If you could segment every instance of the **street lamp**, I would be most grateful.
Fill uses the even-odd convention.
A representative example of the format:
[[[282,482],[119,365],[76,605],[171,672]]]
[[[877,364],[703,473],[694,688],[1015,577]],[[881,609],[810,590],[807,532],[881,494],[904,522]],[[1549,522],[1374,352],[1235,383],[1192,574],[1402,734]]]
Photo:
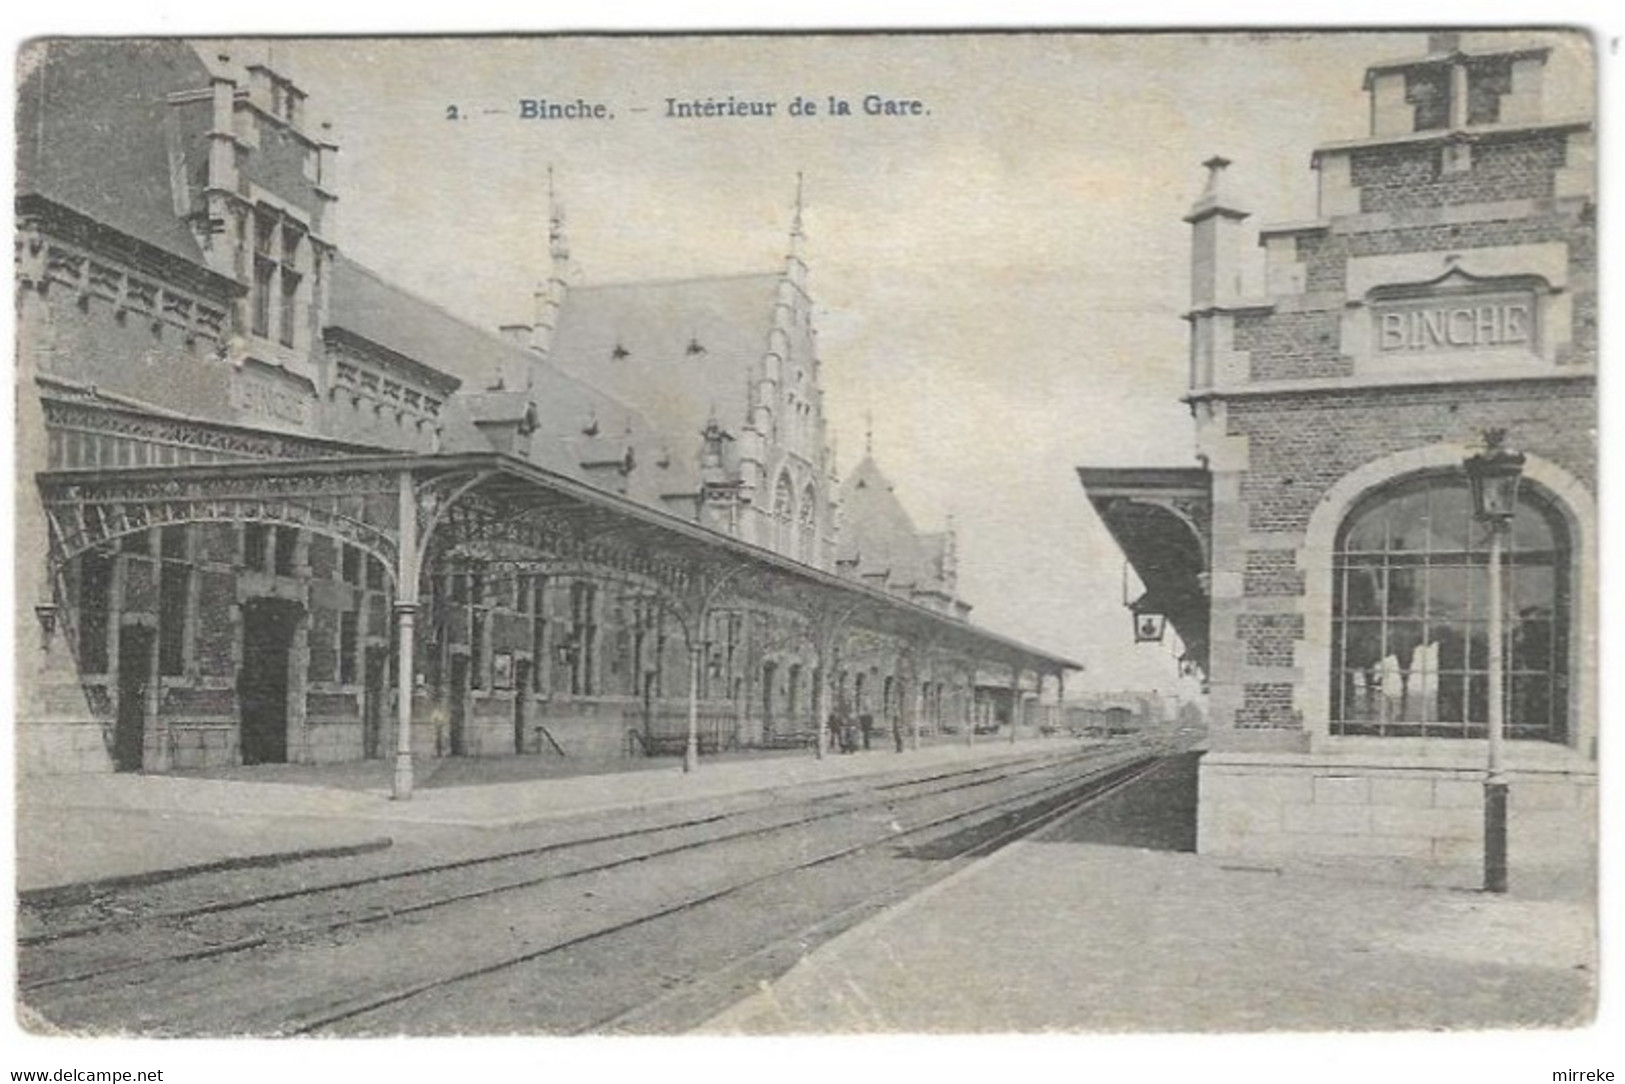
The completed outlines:
[[[1519,485],[1526,456],[1505,446],[1505,430],[1495,429],[1484,433],[1484,449],[1466,458],[1464,465],[1470,488],[1475,519],[1485,524],[1489,532],[1488,709],[1487,729],[1488,759],[1484,795],[1484,891],[1499,893],[1507,892],[1507,816],[1508,788],[1504,774],[1503,753],[1505,707],[1502,560],[1503,536],[1507,533],[1516,512]]]

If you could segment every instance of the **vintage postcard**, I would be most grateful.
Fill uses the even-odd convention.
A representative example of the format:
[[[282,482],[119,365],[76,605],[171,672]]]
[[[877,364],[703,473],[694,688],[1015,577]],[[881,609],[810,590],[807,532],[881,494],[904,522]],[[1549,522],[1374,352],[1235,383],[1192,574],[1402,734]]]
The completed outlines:
[[[86,1037],[782,1035],[1586,1029],[1598,1002],[1597,58],[1585,31],[1445,28],[1392,30],[33,39],[16,54],[16,1013],[26,1033]]]

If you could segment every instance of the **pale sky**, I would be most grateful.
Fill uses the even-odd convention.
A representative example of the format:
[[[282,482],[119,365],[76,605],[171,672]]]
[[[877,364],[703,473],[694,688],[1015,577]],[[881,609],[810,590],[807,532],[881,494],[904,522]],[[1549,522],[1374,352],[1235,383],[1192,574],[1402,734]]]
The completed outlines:
[[[1252,225],[1313,217],[1315,145],[1366,135],[1365,67],[1425,52],[1423,33],[1193,34],[1170,34],[278,41],[228,44],[234,63],[270,58],[309,92],[311,120],[330,119],[341,148],[337,240],[348,254],[482,326],[528,320],[532,284],[546,272],[546,168],[553,166],[578,280],[600,282],[769,270],[782,265],[798,170],[805,174],[807,248],[828,406],[845,472],[863,451],[865,413],[873,411],[875,455],[921,530],[939,529],[951,512],[960,528],[961,588],[980,624],[1087,664],[1069,689],[1176,688],[1172,647],[1133,644],[1122,602],[1122,558],[1090,507],[1074,473],[1076,466],[1193,465],[1193,429],[1185,406],[1188,229],[1181,219],[1203,184],[1202,160],[1222,152]],[[666,99],[729,98],[779,102],[773,118],[667,119]],[[517,117],[519,98],[605,103],[613,121],[524,121]],[[866,93],[924,102],[924,116],[864,117],[861,102]],[[785,112],[797,94],[819,103],[820,116],[796,119]],[[854,116],[825,116],[829,95],[849,100]]]

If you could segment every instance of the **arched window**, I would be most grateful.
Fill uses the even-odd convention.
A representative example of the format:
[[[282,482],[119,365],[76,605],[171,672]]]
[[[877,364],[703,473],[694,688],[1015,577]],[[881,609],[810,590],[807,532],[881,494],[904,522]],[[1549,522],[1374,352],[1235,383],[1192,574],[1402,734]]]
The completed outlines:
[[[816,497],[813,489],[810,485],[803,492],[799,512],[798,528],[799,532],[799,559],[810,564],[816,563]]]
[[[1473,519],[1467,482],[1460,476],[1422,476],[1384,488],[1355,507],[1338,532],[1334,558],[1331,727],[1332,734],[1483,738],[1488,716],[1488,537],[1486,527]],[[1504,547],[1505,723],[1508,738],[1566,742],[1568,735],[1569,574],[1570,546],[1564,522],[1553,507],[1526,486]]]
[[[776,487],[774,502],[775,540],[774,549],[781,554],[790,555],[794,536],[795,504],[792,483],[787,473],[781,474]]]

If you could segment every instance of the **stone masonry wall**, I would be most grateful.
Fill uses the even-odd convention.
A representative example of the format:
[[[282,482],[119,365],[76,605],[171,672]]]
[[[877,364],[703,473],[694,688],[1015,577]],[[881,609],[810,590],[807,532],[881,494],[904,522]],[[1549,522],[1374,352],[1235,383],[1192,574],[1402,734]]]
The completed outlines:
[[[1328,764],[1261,761],[1245,764],[1209,759],[1201,767],[1198,846],[1203,853],[1269,862],[1366,860],[1383,863],[1402,878],[1471,888],[1480,884],[1483,850],[1482,773],[1478,770],[1371,765],[1344,767]],[[1509,859],[1515,877],[1545,878],[1553,865],[1586,864],[1597,846],[1597,792],[1595,775],[1566,772],[1515,773],[1510,784]]]

